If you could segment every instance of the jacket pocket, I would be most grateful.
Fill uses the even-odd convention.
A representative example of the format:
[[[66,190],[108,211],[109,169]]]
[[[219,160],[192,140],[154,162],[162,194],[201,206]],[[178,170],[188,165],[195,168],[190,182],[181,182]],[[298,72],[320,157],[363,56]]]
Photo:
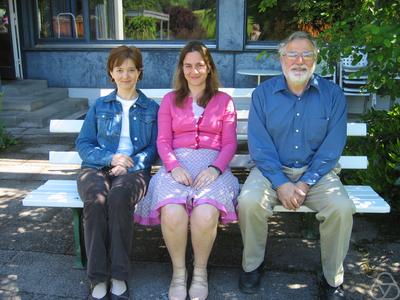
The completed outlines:
[[[103,136],[104,137],[109,136],[113,136],[118,135],[119,131],[119,125],[121,122],[121,115],[119,114],[114,114],[105,112],[101,112],[96,116],[97,122],[97,127],[99,136]]]
[[[155,115],[147,114],[138,114],[139,124],[139,133],[140,139],[145,145],[143,146],[147,146],[147,144],[149,144],[151,139],[152,131],[153,126],[156,126],[156,117]]]

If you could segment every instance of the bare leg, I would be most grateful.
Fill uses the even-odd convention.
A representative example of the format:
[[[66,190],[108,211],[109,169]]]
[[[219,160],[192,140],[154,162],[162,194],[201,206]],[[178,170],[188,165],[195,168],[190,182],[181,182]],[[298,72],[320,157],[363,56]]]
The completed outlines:
[[[187,292],[186,289],[186,282],[187,278],[185,262],[185,258],[187,242],[188,224],[188,216],[185,209],[182,205],[172,204],[164,206],[161,210],[161,227],[164,239],[171,258],[173,269],[173,274],[169,291],[169,299],[174,300],[182,300],[186,299]]]
[[[210,254],[216,237],[219,214],[219,212],[213,205],[205,204],[195,207],[190,219],[191,229],[191,237],[194,254],[194,268],[192,282],[189,293],[191,299],[195,299],[202,300],[207,298],[208,294],[207,269],[207,265]]]

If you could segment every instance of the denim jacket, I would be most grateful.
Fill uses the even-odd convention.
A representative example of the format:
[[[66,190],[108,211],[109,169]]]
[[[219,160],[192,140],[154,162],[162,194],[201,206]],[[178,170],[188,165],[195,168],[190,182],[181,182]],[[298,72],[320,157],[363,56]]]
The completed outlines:
[[[118,148],[122,124],[123,109],[121,103],[116,100],[116,89],[113,92],[106,96],[98,98],[95,104],[89,109],[78,137],[76,140],[76,148],[82,160],[82,167],[89,167],[99,169],[110,166],[112,159]],[[149,169],[157,154],[156,146],[157,130],[157,116],[159,105],[154,101],[148,98],[139,90],[137,90],[139,96],[136,102],[129,110],[129,119],[130,135],[133,146],[133,152],[131,156],[134,166],[128,169],[128,174],[140,170]]]

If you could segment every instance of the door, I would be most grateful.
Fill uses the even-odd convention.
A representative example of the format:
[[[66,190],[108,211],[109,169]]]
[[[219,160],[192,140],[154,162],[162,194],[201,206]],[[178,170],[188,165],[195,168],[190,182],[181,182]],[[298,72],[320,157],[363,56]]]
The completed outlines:
[[[9,1],[7,0],[0,0],[0,62],[0,75],[2,79],[15,79],[16,77],[15,70],[13,46],[12,40],[11,29]]]

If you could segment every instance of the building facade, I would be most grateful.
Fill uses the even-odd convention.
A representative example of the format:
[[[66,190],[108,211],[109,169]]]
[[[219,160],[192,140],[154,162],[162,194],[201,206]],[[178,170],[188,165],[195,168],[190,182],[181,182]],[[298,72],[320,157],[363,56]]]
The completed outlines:
[[[8,52],[13,56],[9,61],[14,67],[13,74],[5,76],[2,72],[2,78],[46,79],[50,87],[99,88],[112,87],[105,70],[105,66],[108,53],[111,48],[121,44],[134,45],[142,50],[144,61],[144,78],[140,84],[142,88],[170,88],[180,48],[193,37],[182,38],[177,34],[178,38],[171,38],[168,34],[172,32],[173,20],[167,21],[168,15],[159,13],[154,17],[155,11],[135,9],[134,4],[140,5],[144,1],[138,0],[125,1],[119,0],[110,1],[104,0],[52,0],[48,1],[36,0],[2,0],[2,6],[7,8],[6,12],[10,19],[8,23],[10,30],[11,35]],[[255,42],[248,37],[246,7],[249,3],[244,0],[214,0],[210,1],[169,1],[198,3],[203,2],[214,11],[214,34],[209,37],[200,37],[211,50],[224,87],[253,87],[258,83],[255,76],[241,75],[236,72],[241,69],[281,69],[276,54],[277,41]],[[155,37],[151,40],[127,38],[127,20],[139,13],[143,14],[144,20],[157,19]],[[257,55],[264,50],[270,52],[272,56],[256,60]],[[129,9],[131,3],[133,8]]]

